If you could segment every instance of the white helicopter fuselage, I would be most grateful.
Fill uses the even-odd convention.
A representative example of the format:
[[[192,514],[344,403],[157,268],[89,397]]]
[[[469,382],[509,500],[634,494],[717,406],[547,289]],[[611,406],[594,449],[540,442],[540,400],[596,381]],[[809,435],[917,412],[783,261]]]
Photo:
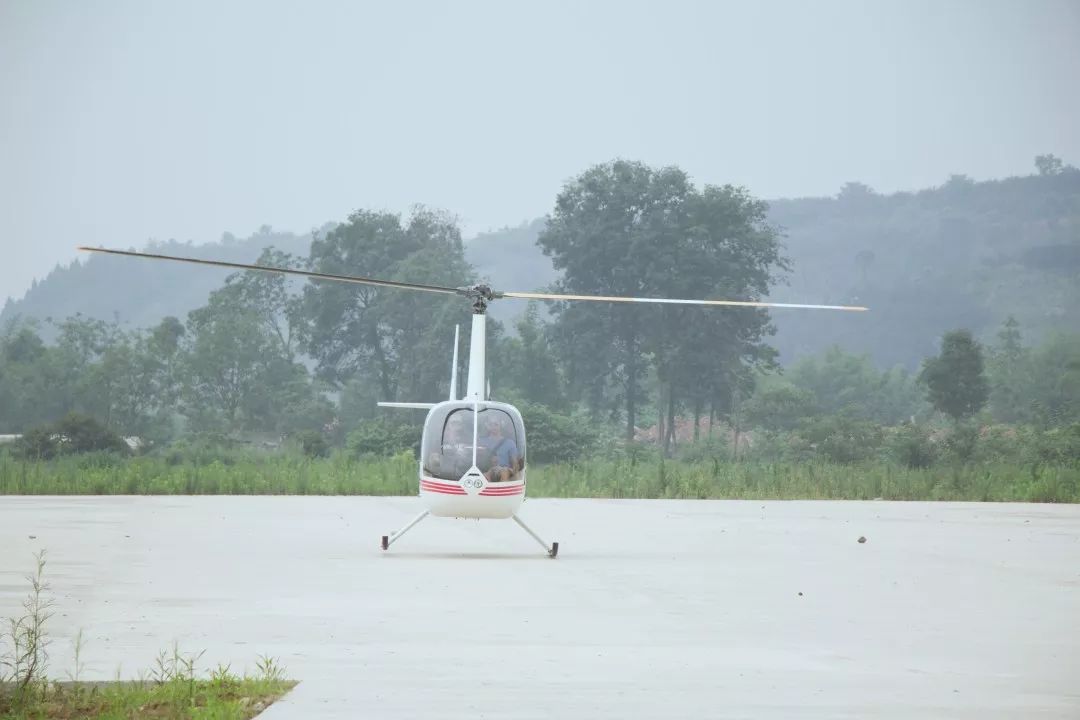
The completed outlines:
[[[419,494],[432,515],[440,517],[469,518],[506,519],[516,514],[525,497],[525,480],[515,486],[505,486],[490,484],[477,488],[465,480],[461,484],[429,480],[421,477]]]
[[[520,469],[515,468],[512,477],[505,481],[487,478],[475,462],[475,455],[481,455],[487,451],[475,422],[472,435],[473,445],[467,443],[457,451],[474,457],[464,473],[455,478],[456,473],[434,472],[432,466],[439,455],[430,448],[437,445],[448,417],[459,412],[476,419],[488,413],[498,413],[501,417],[510,418],[521,439],[515,438],[515,446],[523,446],[523,431],[516,408],[508,404],[491,402],[447,401],[436,405],[430,409],[425,423],[423,449],[419,470],[419,496],[432,515],[443,517],[505,519],[514,516],[525,498],[526,476],[523,460]]]
[[[478,312],[472,318],[467,388],[463,398],[457,400],[457,352],[459,335],[456,328],[451,369],[449,400],[436,403],[380,402],[382,407],[427,408],[421,444],[418,477],[418,493],[430,514],[442,517],[489,519],[506,519],[514,516],[524,500],[526,488],[524,423],[518,410],[513,405],[486,400],[486,315]],[[505,471],[493,470],[495,445],[508,442],[512,452],[503,452]],[[484,428],[490,425],[499,425],[502,438],[486,436]]]

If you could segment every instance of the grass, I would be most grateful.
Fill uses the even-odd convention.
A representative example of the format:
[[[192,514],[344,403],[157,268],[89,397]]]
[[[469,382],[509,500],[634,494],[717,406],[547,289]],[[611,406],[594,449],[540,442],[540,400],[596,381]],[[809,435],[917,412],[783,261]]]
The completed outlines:
[[[1080,467],[1075,465],[991,463],[945,464],[920,470],[881,461],[850,465],[822,462],[733,462],[717,458],[691,462],[650,458],[641,461],[596,459],[573,463],[529,467],[529,495],[535,497],[651,498],[839,499],[858,499],[1056,502],[1080,502]],[[0,494],[54,495],[415,495],[417,465],[409,455],[357,461],[342,454],[325,460],[289,456],[253,457],[197,464],[188,462],[172,463],[161,458],[141,457],[124,460],[68,457],[46,462],[23,461],[0,455]]]
[[[76,635],[74,669],[66,682],[48,678],[49,638],[45,629],[54,605],[47,595],[48,585],[44,579],[45,551],[36,555],[36,570],[28,579],[30,587],[21,615],[6,619],[0,631],[0,720],[125,720],[137,718],[168,720],[204,719],[209,720],[247,720],[254,717],[294,687],[296,683],[286,678],[282,667],[273,658],[259,657],[255,674],[237,675],[227,666],[220,666],[201,679],[195,666],[203,653],[183,654],[175,645],[171,653],[160,653],[153,668],[138,681],[88,682],[80,680],[84,647],[82,631]]]
[[[1080,502],[1080,469],[1072,467],[1021,467],[1010,465],[975,465],[914,469],[880,462],[866,465],[843,465],[820,462],[797,463],[669,462],[632,463],[612,461],[590,461],[578,464],[542,467],[529,472],[530,495],[557,497],[634,498],[689,498],[907,500],[1051,502]]]
[[[5,697],[0,693],[0,718],[15,720],[51,720],[55,719],[116,720],[134,718],[178,720],[192,718],[223,720],[247,720],[255,717],[292,688],[296,683],[253,676],[240,677],[227,673],[204,679],[176,679],[165,682],[144,681],[99,683],[80,682],[50,683],[35,689],[33,694],[17,701],[14,696]]]

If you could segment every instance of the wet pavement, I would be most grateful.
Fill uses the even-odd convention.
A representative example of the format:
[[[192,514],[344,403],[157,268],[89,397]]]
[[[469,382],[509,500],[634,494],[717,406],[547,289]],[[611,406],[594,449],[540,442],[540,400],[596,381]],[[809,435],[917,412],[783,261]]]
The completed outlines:
[[[1080,718],[1080,506],[937,503],[567,500],[527,499],[520,515],[542,536],[562,544],[555,561],[511,521],[426,519],[385,553],[378,541],[421,510],[418,498],[294,497],[0,497],[0,617],[18,612],[35,551],[44,549],[56,614],[51,621],[51,676],[65,679],[74,668],[71,639],[82,628],[84,679],[147,676],[160,651],[204,652],[198,666],[253,670],[260,654],[275,656],[301,685],[259,718],[840,718]]]

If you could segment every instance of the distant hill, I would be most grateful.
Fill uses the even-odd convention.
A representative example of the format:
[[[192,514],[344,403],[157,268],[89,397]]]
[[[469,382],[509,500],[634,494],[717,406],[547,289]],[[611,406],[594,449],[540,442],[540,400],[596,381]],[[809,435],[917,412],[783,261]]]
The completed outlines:
[[[872,311],[858,315],[775,312],[776,344],[787,360],[819,351],[834,343],[852,351],[871,353],[879,365],[916,367],[923,357],[936,352],[941,333],[965,326],[985,341],[993,341],[1002,322],[1010,314],[1017,318],[1027,342],[1040,340],[1049,330],[1080,330],[1080,173],[1072,167],[1059,174],[977,182],[958,175],[939,188],[880,196],[864,186],[849,183],[836,198],[773,201],[769,219],[786,229],[787,253],[794,263],[788,286],[774,288],[775,300],[868,305]]]
[[[1062,173],[977,182],[957,175],[941,186],[912,193],[881,194],[851,182],[834,198],[779,199],[770,202],[770,221],[782,228],[792,271],[771,297],[778,301],[868,305],[872,312],[860,314],[776,310],[773,315],[778,331],[772,340],[786,362],[837,343],[849,351],[870,353],[879,365],[916,367],[923,357],[935,352],[941,333],[964,326],[989,341],[1009,313],[1018,319],[1027,342],[1038,340],[1049,330],[1080,330],[1080,171],[1067,167]],[[202,304],[229,272],[96,256],[55,270],[18,301],[8,303],[0,314],[0,324],[17,315],[60,318],[76,313],[107,319],[117,318],[130,327],[150,326],[168,314],[180,317]],[[559,276],[534,242],[545,222],[541,220],[466,239],[466,257],[480,276],[499,289],[533,290],[547,286]],[[226,236],[221,242],[198,246],[174,241],[142,249],[241,262],[254,261],[266,245],[306,257],[311,236],[263,230],[243,240]],[[492,317],[509,322],[526,308],[524,301],[493,303]]]
[[[77,314],[109,321],[116,320],[127,328],[150,327],[171,314],[183,320],[188,312],[205,304],[211,292],[222,284],[231,271],[217,268],[195,268],[183,264],[114,257],[85,253],[83,257],[67,265],[59,265],[42,280],[35,283],[22,299],[7,303],[0,314],[0,328],[15,317],[59,320]],[[254,262],[265,247],[273,246],[286,252],[307,256],[312,236],[278,232],[265,228],[245,239],[238,239],[227,233],[219,243],[196,245],[173,240],[124,249],[234,262]],[[46,325],[41,331],[47,338],[51,333]]]
[[[1080,331],[1080,171],[1068,167],[1061,173],[978,182],[956,175],[942,186],[912,193],[878,194],[862,184],[848,183],[836,197],[771,200],[768,220],[784,232],[785,253],[793,266],[784,283],[775,287],[770,298],[779,302],[867,305],[868,314],[785,310],[772,311],[777,332],[772,341],[786,363],[837,344],[851,352],[869,353],[882,368],[903,365],[914,371],[924,357],[937,352],[940,334],[961,327],[972,329],[983,341],[993,342],[1000,325],[1010,314],[1017,318],[1027,343],[1040,341],[1051,330]],[[538,220],[530,225],[477,238],[470,249],[470,261],[484,260],[486,274],[497,272],[525,287],[542,287],[559,276],[534,242],[544,225]],[[507,317],[524,309],[493,305]]]
[[[480,278],[499,290],[533,291],[545,288],[558,279],[561,274],[552,267],[550,259],[536,246],[536,240],[546,224],[545,219],[538,219],[520,226],[482,234],[465,241],[466,259],[472,264]],[[491,317],[506,323],[506,331],[513,333],[513,328],[509,325],[527,308],[527,302],[522,300],[505,300],[491,304],[489,313]],[[541,303],[541,311],[547,303]]]
[[[0,327],[16,317],[59,320],[76,313],[109,321],[115,320],[129,328],[150,327],[169,315],[184,319],[188,312],[201,306],[232,271],[225,269],[192,267],[179,264],[87,254],[83,258],[55,268],[42,280],[35,282],[22,299],[8,302],[0,313]],[[535,240],[545,223],[541,219],[521,226],[483,234],[465,241],[466,257],[481,278],[502,289],[537,290],[558,277],[550,263],[535,246]],[[123,249],[234,262],[253,263],[268,246],[306,258],[309,253],[312,234],[297,235],[265,228],[242,240],[226,234],[219,242],[200,245],[172,240]],[[505,321],[522,313],[526,304],[518,300],[494,304],[490,316]],[[318,231],[323,235],[335,226],[330,222]],[[49,327],[42,327],[42,335],[50,336]]]

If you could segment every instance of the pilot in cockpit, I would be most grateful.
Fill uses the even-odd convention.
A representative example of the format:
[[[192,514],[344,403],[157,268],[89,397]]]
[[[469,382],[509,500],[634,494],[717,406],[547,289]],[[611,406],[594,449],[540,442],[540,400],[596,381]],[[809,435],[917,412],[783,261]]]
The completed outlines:
[[[472,427],[465,413],[459,412],[453,414],[448,418],[439,448],[433,451],[428,458],[428,467],[436,476],[446,479],[457,479],[466,472],[471,463],[472,445]]]

